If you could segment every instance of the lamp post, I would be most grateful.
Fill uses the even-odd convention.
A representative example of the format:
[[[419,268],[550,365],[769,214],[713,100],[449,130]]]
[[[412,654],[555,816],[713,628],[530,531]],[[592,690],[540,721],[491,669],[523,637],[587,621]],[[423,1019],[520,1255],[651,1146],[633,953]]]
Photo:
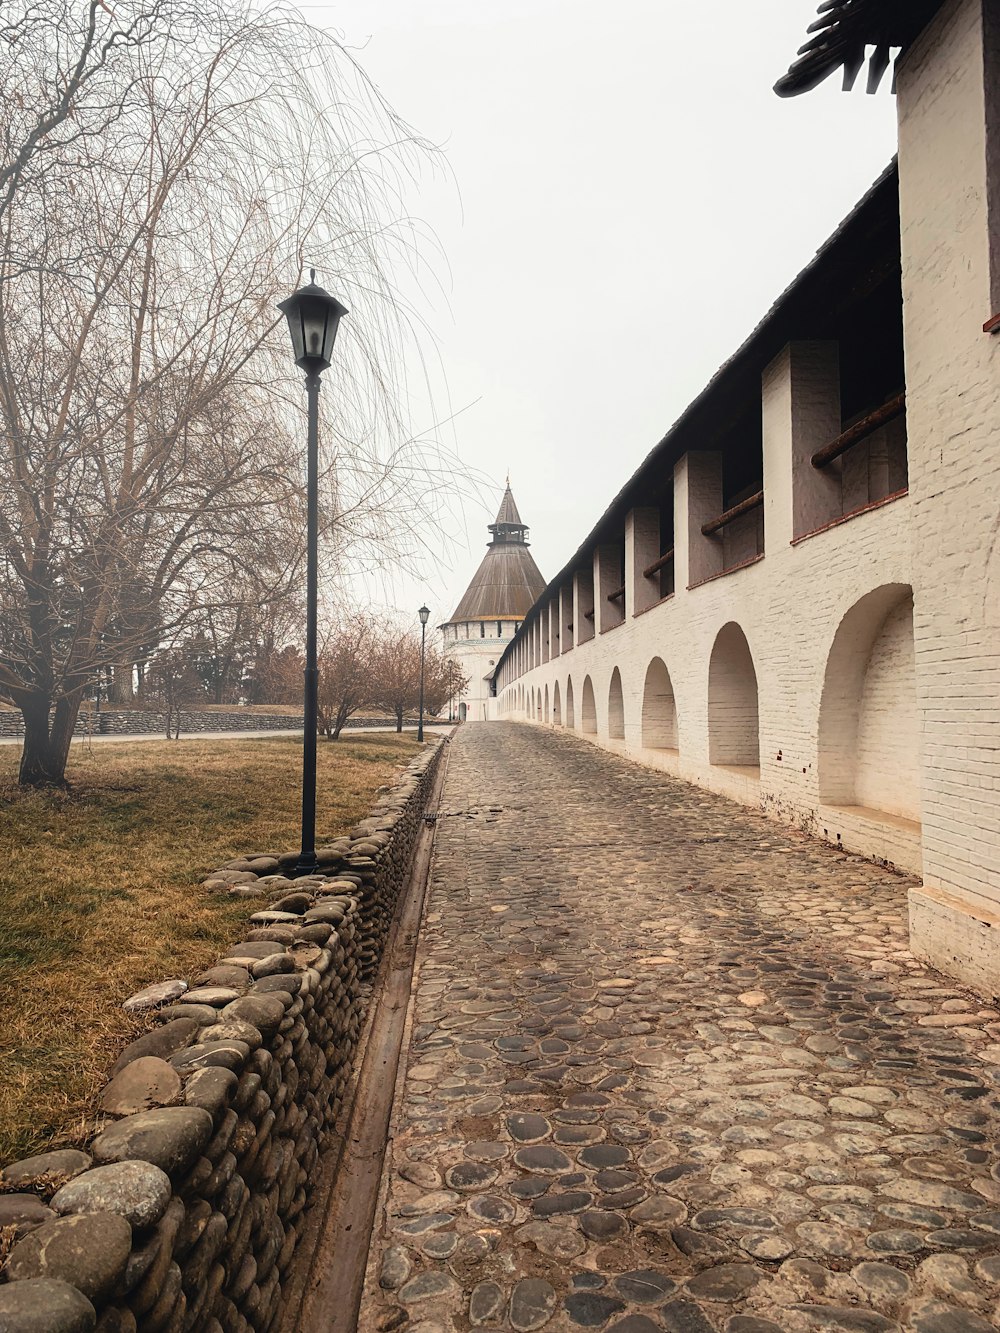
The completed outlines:
[[[424,670],[426,627],[430,612],[428,607],[424,605],[419,609],[418,614],[422,628],[420,674],[419,711],[418,733],[417,738],[421,744],[424,739],[423,727],[424,709]]]
[[[300,288],[278,306],[287,319],[295,362],[305,373],[308,414],[307,480],[307,558],[306,647],[304,677],[304,714],[301,849],[295,875],[312,874],[318,866],[315,850],[316,765],[318,676],[317,655],[318,557],[318,411],[321,374],[330,366],[339,323],[348,310],[340,302],[315,283],[315,270],[311,270],[310,283]]]

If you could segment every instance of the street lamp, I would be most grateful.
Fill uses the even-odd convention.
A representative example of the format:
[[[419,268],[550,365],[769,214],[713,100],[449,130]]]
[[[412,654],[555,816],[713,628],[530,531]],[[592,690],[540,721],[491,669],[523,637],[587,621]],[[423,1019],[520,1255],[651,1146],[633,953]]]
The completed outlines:
[[[424,739],[423,727],[424,707],[424,666],[426,627],[430,613],[429,608],[425,605],[419,609],[418,614],[422,629],[421,648],[419,705],[418,742],[422,743]]]
[[[295,362],[305,373],[308,409],[307,488],[307,561],[306,648],[304,678],[304,715],[301,850],[295,875],[312,874],[318,869],[315,847],[316,770],[318,670],[317,661],[318,550],[318,411],[321,374],[330,366],[339,323],[348,309],[315,283],[315,270],[311,270],[310,281],[277,306],[287,318]]]

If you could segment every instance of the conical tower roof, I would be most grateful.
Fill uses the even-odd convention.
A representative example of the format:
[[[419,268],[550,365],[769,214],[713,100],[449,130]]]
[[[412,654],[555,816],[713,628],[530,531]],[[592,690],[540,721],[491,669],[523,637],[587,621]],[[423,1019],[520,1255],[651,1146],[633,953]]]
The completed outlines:
[[[527,535],[528,529],[521,519],[508,482],[494,523],[488,526],[492,537],[487,552],[469,586],[448,623],[496,620],[522,620],[547,586],[528,548]]]
[[[496,519],[493,525],[490,525],[490,530],[494,531],[500,527],[507,527],[524,528],[508,480]]]

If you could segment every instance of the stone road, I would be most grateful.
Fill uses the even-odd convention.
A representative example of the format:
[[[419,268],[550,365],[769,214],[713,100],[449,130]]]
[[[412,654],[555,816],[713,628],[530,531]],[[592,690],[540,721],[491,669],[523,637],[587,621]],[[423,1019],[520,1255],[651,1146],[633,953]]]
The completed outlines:
[[[777,1330],[913,1330],[917,1333],[983,1333],[1000,1326],[1000,1012],[913,959],[906,947],[905,880],[685,784],[626,762],[565,733],[501,723],[462,728],[452,743],[428,907],[418,951],[403,1093],[398,1098],[359,1329],[438,1333],[470,1329],[612,1329],[619,1333],[773,1333]]]

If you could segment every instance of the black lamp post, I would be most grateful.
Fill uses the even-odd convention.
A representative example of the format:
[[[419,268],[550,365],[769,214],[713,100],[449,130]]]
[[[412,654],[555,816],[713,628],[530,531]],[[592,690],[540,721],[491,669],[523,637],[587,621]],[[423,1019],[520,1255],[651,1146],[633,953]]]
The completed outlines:
[[[429,608],[424,605],[419,609],[418,614],[422,628],[420,676],[419,711],[418,733],[417,738],[422,744],[424,737],[423,727],[424,709],[424,669],[425,649],[426,627],[430,613]]]
[[[306,648],[304,678],[304,715],[301,850],[295,875],[312,874],[318,866],[315,850],[316,767],[318,670],[317,661],[318,553],[318,411],[321,374],[330,366],[339,323],[348,310],[340,302],[315,283],[315,270],[311,270],[310,281],[277,306],[287,318],[295,362],[305,373],[308,404],[307,493],[307,563]]]

